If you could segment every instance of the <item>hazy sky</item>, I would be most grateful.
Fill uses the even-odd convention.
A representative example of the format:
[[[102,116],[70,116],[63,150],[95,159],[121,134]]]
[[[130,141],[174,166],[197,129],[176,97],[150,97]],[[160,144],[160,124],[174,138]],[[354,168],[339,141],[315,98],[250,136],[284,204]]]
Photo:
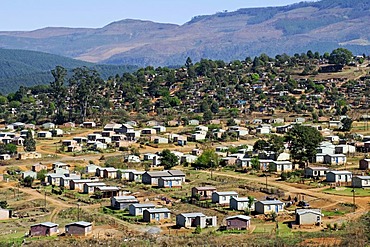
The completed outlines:
[[[0,31],[17,30],[32,30],[40,28],[53,26],[74,27],[102,27],[111,22],[128,18],[135,19],[149,20],[159,22],[182,24],[188,21],[194,16],[206,14],[213,14],[224,10],[233,11],[240,8],[270,6],[280,6],[300,2],[300,0],[0,0]]]

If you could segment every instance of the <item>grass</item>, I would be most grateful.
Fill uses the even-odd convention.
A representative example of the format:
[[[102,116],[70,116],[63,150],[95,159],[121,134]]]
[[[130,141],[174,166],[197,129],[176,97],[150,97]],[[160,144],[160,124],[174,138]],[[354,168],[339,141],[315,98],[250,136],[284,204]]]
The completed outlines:
[[[348,188],[338,190],[334,189],[324,189],[322,192],[330,194],[345,196],[353,196],[352,188],[350,188],[346,187]],[[355,188],[355,196],[366,197],[366,196],[370,196],[370,190],[363,189],[359,188]]]
[[[341,216],[347,213],[343,211],[328,211],[322,210],[322,214],[327,217],[334,216]]]
[[[267,223],[256,224],[256,227],[254,231],[253,230],[253,234],[270,234],[275,233],[280,237],[288,237],[293,235],[292,231],[291,230],[288,226],[289,225],[282,223],[284,222],[279,222],[278,225],[278,229],[276,229],[276,225],[275,223],[265,224]]]

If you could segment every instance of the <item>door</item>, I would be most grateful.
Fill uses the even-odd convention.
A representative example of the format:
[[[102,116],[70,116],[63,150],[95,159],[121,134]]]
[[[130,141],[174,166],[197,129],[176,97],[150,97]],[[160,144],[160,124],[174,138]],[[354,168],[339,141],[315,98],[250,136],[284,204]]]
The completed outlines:
[[[160,220],[160,215],[159,214],[155,214],[155,218],[157,222],[158,221]]]
[[[278,213],[279,211],[279,206],[277,205],[275,205],[275,212]]]
[[[172,180],[171,182],[170,180],[168,184],[171,189],[172,187]]]

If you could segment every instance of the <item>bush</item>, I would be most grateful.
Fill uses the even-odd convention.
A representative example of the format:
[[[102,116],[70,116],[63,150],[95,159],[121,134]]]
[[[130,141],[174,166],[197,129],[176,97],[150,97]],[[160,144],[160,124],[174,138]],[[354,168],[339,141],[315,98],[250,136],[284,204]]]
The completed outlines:
[[[200,234],[202,230],[200,226],[198,225],[195,230],[194,233],[195,234]]]

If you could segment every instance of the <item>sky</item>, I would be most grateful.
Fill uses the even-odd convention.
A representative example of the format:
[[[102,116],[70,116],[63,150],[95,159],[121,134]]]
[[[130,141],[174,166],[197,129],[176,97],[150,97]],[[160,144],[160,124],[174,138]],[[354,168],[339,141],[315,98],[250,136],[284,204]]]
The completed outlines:
[[[95,28],[102,27],[114,21],[125,19],[138,19],[166,23],[183,24],[195,16],[200,15],[212,14],[226,10],[230,12],[242,8],[272,6],[281,6],[300,2],[300,0],[0,0],[0,31],[18,31],[33,30],[46,27],[84,27]]]

